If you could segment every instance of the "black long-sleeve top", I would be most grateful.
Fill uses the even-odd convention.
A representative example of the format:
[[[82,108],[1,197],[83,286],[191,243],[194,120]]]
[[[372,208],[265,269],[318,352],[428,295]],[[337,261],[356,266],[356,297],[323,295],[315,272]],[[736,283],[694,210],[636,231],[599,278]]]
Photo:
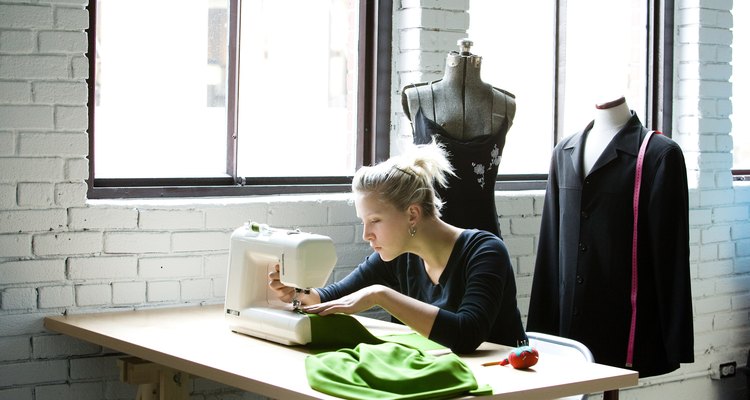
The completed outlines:
[[[372,284],[381,284],[413,298],[436,306],[440,309],[428,338],[447,347],[457,353],[468,353],[474,351],[482,342],[487,341],[511,346],[515,346],[526,338],[516,300],[516,283],[510,259],[505,243],[494,235],[484,231],[469,229],[461,232],[437,285],[432,282],[426,272],[422,259],[414,254],[406,253],[389,262],[383,261],[378,253],[373,253],[351,273],[340,281],[317,290],[323,302],[342,297]]]

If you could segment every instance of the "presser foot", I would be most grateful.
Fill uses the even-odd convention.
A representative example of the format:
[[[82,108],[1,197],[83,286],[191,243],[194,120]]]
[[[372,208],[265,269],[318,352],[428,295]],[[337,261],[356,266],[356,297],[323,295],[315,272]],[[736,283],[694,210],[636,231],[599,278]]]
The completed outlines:
[[[310,289],[306,289],[296,288],[295,289],[292,301],[293,310],[301,314],[304,314],[304,312],[301,308],[302,304],[301,300],[298,299],[298,295],[301,293],[306,294],[310,294]]]

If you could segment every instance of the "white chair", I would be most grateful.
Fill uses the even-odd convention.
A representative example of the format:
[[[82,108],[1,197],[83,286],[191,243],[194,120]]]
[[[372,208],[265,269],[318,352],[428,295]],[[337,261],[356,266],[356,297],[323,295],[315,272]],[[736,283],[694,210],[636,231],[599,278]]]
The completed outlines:
[[[577,359],[588,362],[594,362],[594,357],[590,350],[582,343],[575,340],[558,336],[536,332],[526,332],[529,339],[529,344],[537,350],[540,354],[553,354],[563,356],[569,359]],[[565,400],[582,400],[587,398],[587,394],[573,396],[562,398]]]

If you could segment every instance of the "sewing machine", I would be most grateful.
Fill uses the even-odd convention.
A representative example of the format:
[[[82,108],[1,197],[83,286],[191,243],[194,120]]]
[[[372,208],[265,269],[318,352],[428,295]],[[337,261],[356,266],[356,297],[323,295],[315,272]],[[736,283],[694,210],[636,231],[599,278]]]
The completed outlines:
[[[225,318],[231,330],[241,333],[288,345],[307,344],[311,339],[310,318],[290,304],[282,302],[270,288],[268,274],[279,264],[281,282],[288,286],[297,288],[298,292],[324,286],[337,260],[333,241],[327,236],[291,230],[271,228],[264,224],[248,223],[235,230],[231,236],[225,307]]]

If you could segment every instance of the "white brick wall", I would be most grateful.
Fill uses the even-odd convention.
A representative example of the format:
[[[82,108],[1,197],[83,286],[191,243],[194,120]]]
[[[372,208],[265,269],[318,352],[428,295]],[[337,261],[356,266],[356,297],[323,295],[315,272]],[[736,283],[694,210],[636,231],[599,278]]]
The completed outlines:
[[[46,315],[192,303],[223,301],[229,237],[233,229],[250,219],[282,227],[298,227],[333,237],[340,261],[333,279],[344,277],[369,252],[349,195],[256,197],[250,198],[121,201],[85,200],[88,170],[86,37],[83,32],[88,26],[87,0],[38,1],[0,0],[0,399],[133,398],[133,389],[119,382],[113,356],[107,350],[43,330],[42,319]],[[639,387],[621,392],[622,399],[702,398],[731,398],[745,378],[712,382],[707,376],[710,363],[734,360],[743,365],[750,342],[750,186],[731,182],[731,105],[731,17],[729,0],[677,0],[674,136],[683,148],[690,173],[691,266],[693,285],[696,362],[668,375],[642,381]],[[469,23],[468,0],[404,0],[395,2],[394,17],[392,151],[399,152],[399,141],[411,141],[410,127],[401,110],[400,91],[405,84],[441,77],[446,52],[456,49],[456,41],[464,37]],[[542,191],[497,193],[500,222],[515,266],[520,309],[527,313],[543,197]],[[195,383],[197,399],[201,390],[216,391],[217,386],[200,380]]]

